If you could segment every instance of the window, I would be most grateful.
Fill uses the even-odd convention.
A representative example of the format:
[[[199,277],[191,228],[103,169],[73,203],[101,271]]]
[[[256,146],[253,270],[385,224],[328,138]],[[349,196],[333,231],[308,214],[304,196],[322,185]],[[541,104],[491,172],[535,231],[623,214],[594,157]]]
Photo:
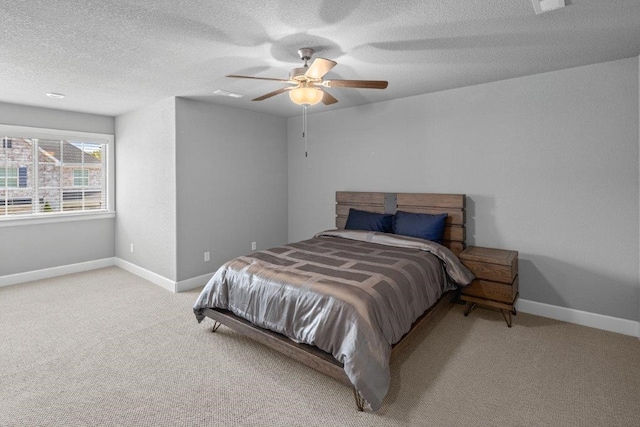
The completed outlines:
[[[89,184],[89,171],[85,169],[74,169],[73,172],[73,185],[76,186],[88,186]]]
[[[27,167],[0,167],[0,188],[4,187],[11,188],[23,188],[27,187]]]
[[[107,212],[113,212],[113,201],[110,193],[113,186],[113,166],[109,158],[113,137],[109,135],[93,134],[0,125],[0,207],[0,222],[11,218],[46,217],[74,214]]]
[[[0,187],[14,188],[18,187],[18,168],[6,167],[0,167]]]

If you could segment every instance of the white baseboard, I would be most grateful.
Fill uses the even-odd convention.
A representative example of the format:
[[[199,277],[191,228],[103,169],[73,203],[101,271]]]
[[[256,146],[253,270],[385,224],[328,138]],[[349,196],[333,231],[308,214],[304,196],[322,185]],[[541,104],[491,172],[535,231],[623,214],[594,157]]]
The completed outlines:
[[[176,283],[176,292],[181,292],[200,287],[206,285],[209,280],[214,274],[213,272],[207,274],[192,278],[180,281]]]
[[[164,288],[172,292],[181,292],[205,285],[214,273],[207,274],[177,282],[171,280],[124,260],[114,257],[55,267],[15,274],[0,276],[0,287],[12,285],[70,274],[107,267],[115,265]],[[609,331],[640,338],[640,322],[572,309],[528,300],[519,299],[516,304],[517,310],[522,312],[567,322]]]
[[[624,319],[593,313],[527,300],[519,299],[516,304],[516,309],[521,312],[590,327],[636,337],[640,338],[640,322]]]
[[[176,293],[176,282],[166,278],[158,274],[143,268],[124,260],[119,258],[115,258],[115,265],[127,271],[140,277],[164,288],[172,292]]]
[[[38,280],[70,274],[107,267],[115,265],[115,257],[101,259],[67,265],[48,268],[21,273],[2,276],[0,276],[0,287],[23,283]]]
[[[115,258],[115,265],[140,277],[175,293],[184,291],[199,287],[204,286],[213,275],[215,273],[210,273],[200,276],[176,282],[166,278],[165,277],[119,258]]]

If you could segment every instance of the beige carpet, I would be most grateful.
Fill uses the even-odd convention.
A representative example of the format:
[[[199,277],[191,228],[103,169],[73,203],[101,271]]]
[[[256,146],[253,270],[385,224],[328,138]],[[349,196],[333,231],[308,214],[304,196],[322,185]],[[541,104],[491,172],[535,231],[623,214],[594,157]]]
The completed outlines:
[[[213,335],[209,319],[198,325],[191,310],[198,291],[174,294],[115,267],[8,287],[0,289],[0,426],[150,425],[159,426],[231,425],[236,426],[408,426],[511,426],[534,425],[559,426],[640,426],[640,343],[639,339],[523,314],[516,315],[513,328],[507,328],[499,312],[478,308],[466,319],[456,305],[434,329],[420,337],[392,367],[392,386],[379,413],[356,413],[351,389],[222,327]]]

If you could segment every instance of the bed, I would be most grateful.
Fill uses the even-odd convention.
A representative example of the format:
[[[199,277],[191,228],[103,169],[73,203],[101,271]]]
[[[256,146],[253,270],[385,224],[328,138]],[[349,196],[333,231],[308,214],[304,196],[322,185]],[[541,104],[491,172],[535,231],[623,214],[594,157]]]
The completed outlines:
[[[367,404],[374,411],[378,410],[389,388],[391,358],[409,343],[413,332],[427,321],[443,316],[450,307],[449,300],[450,291],[470,283],[474,276],[458,261],[457,254],[464,249],[464,195],[417,193],[386,193],[336,192],[336,229],[324,231],[307,240],[252,253],[227,262],[217,271],[203,290],[193,308],[198,322],[207,317],[214,321],[213,332],[222,324],[353,387],[357,410],[362,411]],[[427,214],[445,219],[441,243],[386,232],[346,229],[347,222],[356,216],[353,211],[388,215],[376,215],[386,220],[404,215]]]

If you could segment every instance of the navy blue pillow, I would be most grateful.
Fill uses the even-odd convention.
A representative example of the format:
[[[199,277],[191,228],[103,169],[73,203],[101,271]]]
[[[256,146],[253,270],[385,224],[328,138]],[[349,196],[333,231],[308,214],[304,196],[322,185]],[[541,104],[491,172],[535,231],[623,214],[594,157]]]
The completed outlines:
[[[394,217],[393,226],[393,233],[396,234],[425,239],[441,243],[443,237],[447,214],[423,214],[398,211]]]
[[[348,217],[346,222],[345,229],[375,231],[387,233],[391,232],[392,228],[393,216],[392,214],[382,214],[358,210],[356,209],[350,208]]]

